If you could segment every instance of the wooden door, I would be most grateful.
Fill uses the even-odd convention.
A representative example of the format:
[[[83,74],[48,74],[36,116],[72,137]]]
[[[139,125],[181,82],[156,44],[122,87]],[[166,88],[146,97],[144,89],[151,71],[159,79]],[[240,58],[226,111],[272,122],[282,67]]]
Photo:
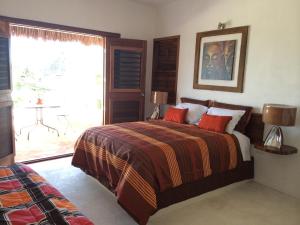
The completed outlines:
[[[105,98],[104,111],[105,109],[104,118],[105,124],[136,121],[144,119],[145,86],[146,55],[146,41],[140,40],[113,38],[106,38],[105,42],[106,66],[106,75]]]
[[[0,21],[0,165],[8,165],[13,163],[14,159],[14,141],[15,143],[13,126],[12,119],[13,121],[12,112],[12,107],[13,105],[11,97],[11,87],[10,64],[10,46],[9,23]]]
[[[177,79],[178,69],[180,40],[180,36],[170,36],[172,37],[167,37],[154,39],[153,48],[153,58],[152,81],[152,91],[157,91],[168,92],[168,104],[176,104],[177,86]]]

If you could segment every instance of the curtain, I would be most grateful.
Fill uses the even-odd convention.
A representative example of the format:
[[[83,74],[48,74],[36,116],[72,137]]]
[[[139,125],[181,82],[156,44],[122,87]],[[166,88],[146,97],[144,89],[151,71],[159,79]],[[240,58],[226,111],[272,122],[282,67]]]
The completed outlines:
[[[10,24],[10,34],[14,36],[21,36],[30,38],[39,39],[40,38],[44,40],[61,41],[77,41],[83,43],[81,44],[90,45],[103,45],[103,38],[99,36],[80,33],[65,31],[61,30],[49,29],[40,27],[36,27],[24,25],[14,24]]]

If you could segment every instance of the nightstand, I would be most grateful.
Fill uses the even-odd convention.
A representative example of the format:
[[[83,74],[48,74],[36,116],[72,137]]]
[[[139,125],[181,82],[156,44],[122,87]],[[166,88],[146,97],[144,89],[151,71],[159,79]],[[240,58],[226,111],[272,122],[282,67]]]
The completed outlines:
[[[283,145],[280,150],[275,149],[277,148],[267,147],[263,145],[265,144],[261,143],[259,144],[255,144],[255,148],[259,150],[275,154],[284,155],[296,154],[298,151],[298,149],[294,147],[287,145]]]

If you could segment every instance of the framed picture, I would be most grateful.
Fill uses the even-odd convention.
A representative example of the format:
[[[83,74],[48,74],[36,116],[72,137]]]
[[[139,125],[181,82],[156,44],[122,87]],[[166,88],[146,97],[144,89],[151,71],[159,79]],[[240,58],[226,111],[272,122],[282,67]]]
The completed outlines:
[[[211,31],[197,33],[196,43],[195,60],[194,77],[193,88],[196,89],[215,90],[220,91],[239,92],[243,92],[243,83],[245,63],[248,31],[248,26],[247,26]]]

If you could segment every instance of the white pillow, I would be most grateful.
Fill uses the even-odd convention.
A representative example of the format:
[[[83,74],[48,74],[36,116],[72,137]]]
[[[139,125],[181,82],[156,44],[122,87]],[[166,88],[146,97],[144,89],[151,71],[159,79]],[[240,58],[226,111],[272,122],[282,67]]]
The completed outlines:
[[[201,104],[184,103],[180,103],[176,105],[176,108],[185,109],[187,108],[188,110],[186,117],[186,122],[190,124],[198,124],[199,121],[203,114],[207,112],[208,108],[208,107],[200,105]]]
[[[232,118],[228,124],[226,128],[226,132],[232,134],[235,127],[238,123],[241,118],[245,113],[245,110],[234,110],[219,108],[214,107],[210,107],[207,112],[208,115],[226,116],[232,116]]]

